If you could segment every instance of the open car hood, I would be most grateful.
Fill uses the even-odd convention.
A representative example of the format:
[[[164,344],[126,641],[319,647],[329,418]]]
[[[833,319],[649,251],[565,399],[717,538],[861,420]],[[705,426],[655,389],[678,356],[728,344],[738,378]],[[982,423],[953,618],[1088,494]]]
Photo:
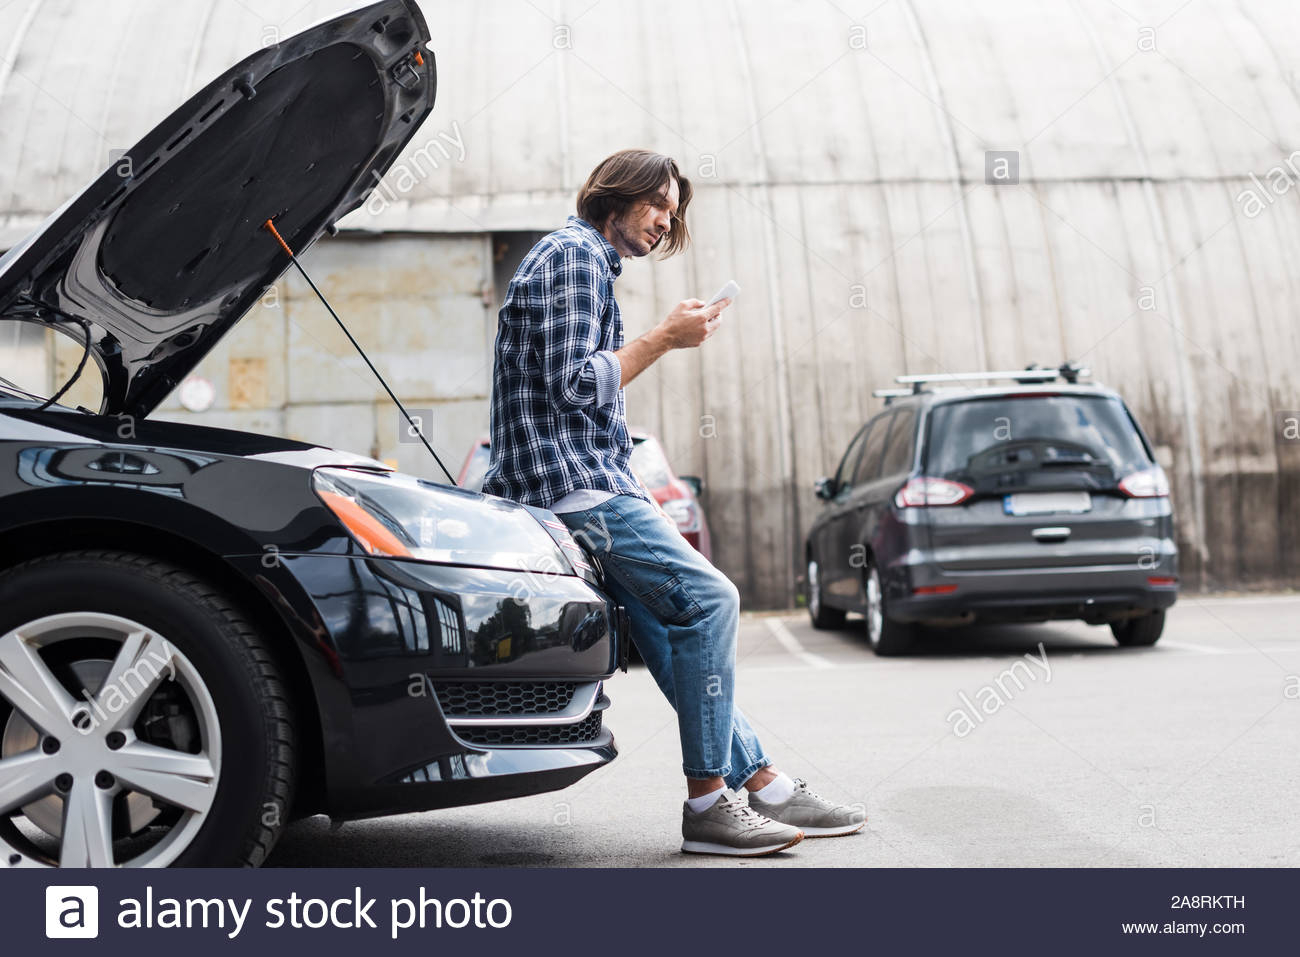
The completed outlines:
[[[105,380],[101,413],[145,416],[160,403],[291,264],[264,224],[269,218],[295,253],[300,253],[340,218],[361,204],[433,108],[437,79],[426,24],[414,0],[383,0],[326,21],[241,61],[188,100],[0,261],[0,316],[47,324],[83,343],[89,323],[92,354]]]

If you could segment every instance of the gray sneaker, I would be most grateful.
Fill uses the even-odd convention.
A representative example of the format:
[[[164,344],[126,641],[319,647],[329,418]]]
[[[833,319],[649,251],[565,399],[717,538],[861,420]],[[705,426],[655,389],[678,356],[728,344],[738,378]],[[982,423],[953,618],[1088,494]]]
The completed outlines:
[[[749,796],[750,807],[767,818],[801,829],[809,838],[839,836],[853,833],[863,828],[866,822],[865,810],[859,807],[851,807],[834,804],[812,791],[802,779],[795,779],[795,792],[787,801],[778,803],[765,802],[752,792]]]
[[[682,852],[747,857],[762,856],[786,849],[800,842],[805,834],[797,828],[767,819],[753,810],[733,791],[725,788],[722,794],[711,807],[700,813],[693,812],[688,803],[683,805]]]

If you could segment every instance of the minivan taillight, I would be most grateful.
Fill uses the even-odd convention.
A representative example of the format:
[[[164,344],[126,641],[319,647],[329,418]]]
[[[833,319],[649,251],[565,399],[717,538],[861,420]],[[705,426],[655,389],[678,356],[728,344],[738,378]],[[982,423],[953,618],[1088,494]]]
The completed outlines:
[[[948,506],[960,504],[970,498],[974,493],[974,489],[962,483],[936,477],[917,477],[909,480],[895,495],[895,503],[899,508],[908,507]]]
[[[1162,469],[1157,466],[1152,468],[1133,473],[1120,480],[1118,487],[1127,496],[1136,498],[1157,497],[1167,497],[1170,493],[1169,483]]]

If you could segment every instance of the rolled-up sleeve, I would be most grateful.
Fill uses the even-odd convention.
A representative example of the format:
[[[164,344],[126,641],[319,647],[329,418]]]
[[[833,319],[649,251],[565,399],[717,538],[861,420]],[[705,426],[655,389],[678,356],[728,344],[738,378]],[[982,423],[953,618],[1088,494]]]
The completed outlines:
[[[618,361],[612,353],[598,350],[601,338],[601,319],[605,306],[601,280],[601,265],[589,250],[577,245],[559,247],[531,280],[535,285],[529,295],[537,307],[531,339],[533,349],[538,358],[546,390],[555,405],[565,411],[576,411],[589,406],[603,406],[614,400],[622,376]]]
[[[596,374],[596,407],[603,407],[612,403],[616,398],[621,385],[622,371],[621,363],[612,351],[601,351],[593,354],[589,361]]]

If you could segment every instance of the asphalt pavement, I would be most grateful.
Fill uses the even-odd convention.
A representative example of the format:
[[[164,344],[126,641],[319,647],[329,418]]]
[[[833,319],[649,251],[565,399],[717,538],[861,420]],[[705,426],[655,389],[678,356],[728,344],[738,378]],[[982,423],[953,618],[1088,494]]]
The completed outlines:
[[[680,854],[682,782],[675,718],[643,667],[616,676],[606,688],[614,704],[607,717],[621,752],[616,761],[563,791],[505,802],[331,826],[323,816],[292,824],[269,861],[270,866],[572,867],[1007,866],[1298,866],[1300,860],[1300,621],[1300,595],[1184,598],[1171,610],[1164,636],[1153,649],[1120,649],[1106,630],[1075,623],[989,627],[933,633],[910,658],[877,659],[866,645],[859,619],[840,632],[814,632],[805,614],[747,615],[742,622],[737,697],[776,764],[829,798],[867,806],[868,828],[850,837],[810,840],[773,857],[742,861]]]

